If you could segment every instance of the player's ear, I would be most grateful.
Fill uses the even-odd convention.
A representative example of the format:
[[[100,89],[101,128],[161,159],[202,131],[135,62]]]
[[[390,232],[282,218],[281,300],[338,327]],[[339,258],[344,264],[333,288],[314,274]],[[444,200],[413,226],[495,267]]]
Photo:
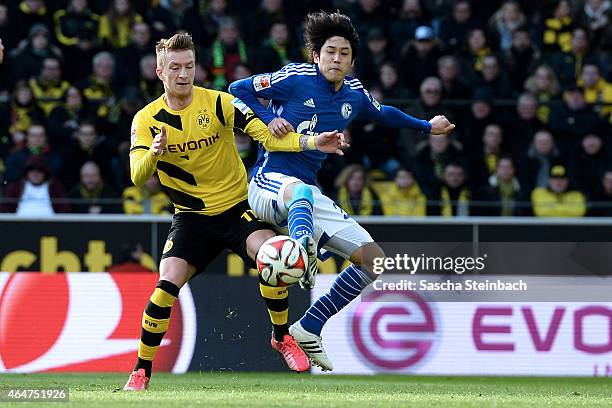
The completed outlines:
[[[312,58],[314,63],[317,64],[319,63],[320,59],[319,55],[316,51],[312,51]]]
[[[156,69],[156,73],[159,79],[163,81],[163,69],[161,67],[157,66]]]

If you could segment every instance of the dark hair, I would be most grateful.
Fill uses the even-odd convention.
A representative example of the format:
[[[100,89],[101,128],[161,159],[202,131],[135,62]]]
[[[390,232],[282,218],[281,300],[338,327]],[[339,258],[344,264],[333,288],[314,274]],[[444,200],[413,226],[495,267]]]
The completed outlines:
[[[95,120],[90,118],[85,118],[79,122],[78,127],[79,129],[84,126],[92,126],[96,132],[97,134],[97,124]]]
[[[524,32],[529,33],[530,31],[528,24],[521,24],[514,30],[513,34],[517,32]]]
[[[459,161],[455,160],[451,160],[444,166],[444,170],[445,169],[450,166],[457,167],[461,168],[465,173],[465,166]]]
[[[409,173],[414,177],[415,177],[415,173],[413,167],[408,163],[402,163],[398,169],[394,172],[394,176],[393,178],[397,177],[398,173],[401,171],[405,171]]]
[[[380,64],[380,68],[381,66],[386,65],[392,68],[397,72],[395,73],[399,73],[399,68],[398,66],[393,60],[387,59]],[[380,71],[380,69],[379,68],[379,73]]]
[[[313,13],[307,15],[305,22],[304,38],[306,45],[310,51],[319,54],[325,42],[330,38],[336,36],[342,37],[349,41],[352,51],[352,61],[354,61],[358,53],[359,47],[359,37],[349,17],[339,12],[330,13],[322,11]]]

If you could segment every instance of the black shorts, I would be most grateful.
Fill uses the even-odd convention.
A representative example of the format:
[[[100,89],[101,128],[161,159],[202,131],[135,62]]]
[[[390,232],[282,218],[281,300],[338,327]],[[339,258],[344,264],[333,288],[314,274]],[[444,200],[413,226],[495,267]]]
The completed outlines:
[[[247,255],[246,241],[248,236],[255,231],[273,228],[255,217],[246,200],[237,204],[223,213],[211,216],[187,212],[181,212],[174,215],[166,243],[165,243],[161,259],[169,257],[177,257],[185,260],[196,268],[196,275],[202,272],[210,262],[214,260],[225,248],[237,253],[249,267],[254,268],[256,263]]]

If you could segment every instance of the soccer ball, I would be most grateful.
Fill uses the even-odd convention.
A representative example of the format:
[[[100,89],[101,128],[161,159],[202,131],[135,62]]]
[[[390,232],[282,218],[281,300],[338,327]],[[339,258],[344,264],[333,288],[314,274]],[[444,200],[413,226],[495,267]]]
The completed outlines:
[[[288,236],[281,235],[268,239],[260,248],[258,252],[256,262],[259,274],[264,281],[268,284],[275,287],[283,287],[292,285],[298,282],[307,269],[308,256],[305,250],[299,242]]]

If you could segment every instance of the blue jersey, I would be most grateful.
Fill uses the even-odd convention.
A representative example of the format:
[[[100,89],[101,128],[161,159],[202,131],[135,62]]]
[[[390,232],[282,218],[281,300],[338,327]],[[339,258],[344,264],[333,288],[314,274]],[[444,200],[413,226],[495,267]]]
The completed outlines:
[[[383,106],[374,99],[356,78],[346,77],[340,89],[336,91],[333,83],[329,82],[319,71],[317,65],[304,63],[296,64],[292,63],[273,73],[258,75],[233,83],[230,87],[230,92],[242,100],[267,124],[276,117],[282,117],[292,125],[297,133],[312,135],[334,130],[343,131],[354,119],[375,120],[384,120]],[[251,174],[276,172],[295,177],[309,184],[315,184],[316,175],[327,155],[318,151],[290,152],[268,152],[260,145],[257,161]],[[426,131],[431,128],[427,121],[418,121],[418,125],[408,124]],[[256,97],[271,100],[267,109],[257,102]]]

